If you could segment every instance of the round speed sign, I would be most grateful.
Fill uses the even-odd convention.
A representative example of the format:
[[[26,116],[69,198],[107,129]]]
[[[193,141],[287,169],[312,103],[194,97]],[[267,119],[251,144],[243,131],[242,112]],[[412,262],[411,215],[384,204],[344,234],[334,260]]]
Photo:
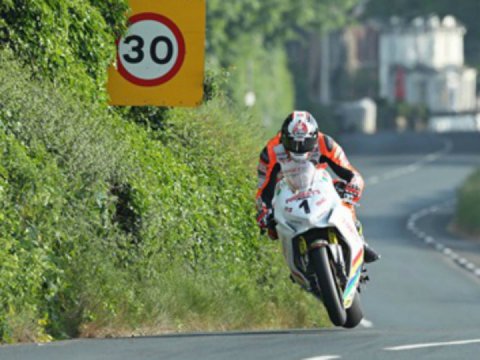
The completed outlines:
[[[142,13],[131,17],[129,20],[129,27],[126,35],[119,40],[118,45],[118,53],[117,64],[119,73],[127,80],[137,85],[144,86],[156,86],[167,82],[173,78],[182,67],[185,57],[185,41],[181,32],[174,22],[164,16],[153,13]]]

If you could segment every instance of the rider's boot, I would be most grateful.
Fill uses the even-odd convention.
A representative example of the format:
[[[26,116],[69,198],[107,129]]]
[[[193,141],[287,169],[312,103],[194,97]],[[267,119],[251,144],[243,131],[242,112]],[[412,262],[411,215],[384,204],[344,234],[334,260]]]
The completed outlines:
[[[364,243],[364,262],[367,263],[371,263],[376,261],[380,259],[382,257],[377,252],[366,243]]]
[[[356,219],[356,227],[364,242],[364,262],[367,263],[371,263],[376,261],[380,259],[381,258],[380,254],[379,254],[370,246],[368,244],[365,240],[363,233],[363,227],[360,221]]]

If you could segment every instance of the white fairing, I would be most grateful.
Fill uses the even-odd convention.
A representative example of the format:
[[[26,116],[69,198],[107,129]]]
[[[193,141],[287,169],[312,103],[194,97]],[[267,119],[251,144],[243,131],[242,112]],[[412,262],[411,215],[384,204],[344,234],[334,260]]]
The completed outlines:
[[[294,261],[292,239],[297,236],[313,228],[337,228],[350,248],[350,259],[344,259],[349,269],[353,270],[353,260],[363,249],[363,241],[356,228],[352,215],[351,210],[346,207],[333,186],[332,178],[326,170],[318,169],[310,162],[302,162],[288,161],[282,164],[283,179],[277,184],[273,203],[275,219],[277,223],[277,231],[283,246],[284,255],[295,279],[301,282],[303,286],[308,287],[309,282],[295,266]],[[348,299],[344,298],[345,306],[349,306],[355,292],[351,295],[346,293]],[[358,279],[352,279],[359,272],[347,274],[350,281],[358,283]]]

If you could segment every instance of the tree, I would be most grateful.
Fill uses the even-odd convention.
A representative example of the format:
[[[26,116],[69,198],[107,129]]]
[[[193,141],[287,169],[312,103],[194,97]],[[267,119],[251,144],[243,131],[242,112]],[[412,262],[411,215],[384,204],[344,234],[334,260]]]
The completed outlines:
[[[235,52],[234,44],[240,39],[246,37],[261,36],[265,46],[270,46],[297,38],[302,34],[312,31],[316,32],[340,26],[345,20],[350,11],[359,0],[305,0],[301,2],[293,0],[241,0],[233,2],[228,2],[221,0],[208,0],[208,51],[214,54],[221,60],[229,60],[230,55]]]

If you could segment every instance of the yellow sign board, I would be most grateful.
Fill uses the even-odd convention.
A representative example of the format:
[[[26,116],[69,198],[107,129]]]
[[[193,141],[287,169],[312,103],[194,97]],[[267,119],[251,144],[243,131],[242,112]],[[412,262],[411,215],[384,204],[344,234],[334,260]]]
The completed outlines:
[[[137,106],[149,105],[160,106],[197,106],[202,102],[203,92],[205,45],[206,11],[206,0],[130,0],[131,14],[129,21],[128,32],[117,42],[117,63],[109,68],[107,89],[110,96],[110,105]]]

